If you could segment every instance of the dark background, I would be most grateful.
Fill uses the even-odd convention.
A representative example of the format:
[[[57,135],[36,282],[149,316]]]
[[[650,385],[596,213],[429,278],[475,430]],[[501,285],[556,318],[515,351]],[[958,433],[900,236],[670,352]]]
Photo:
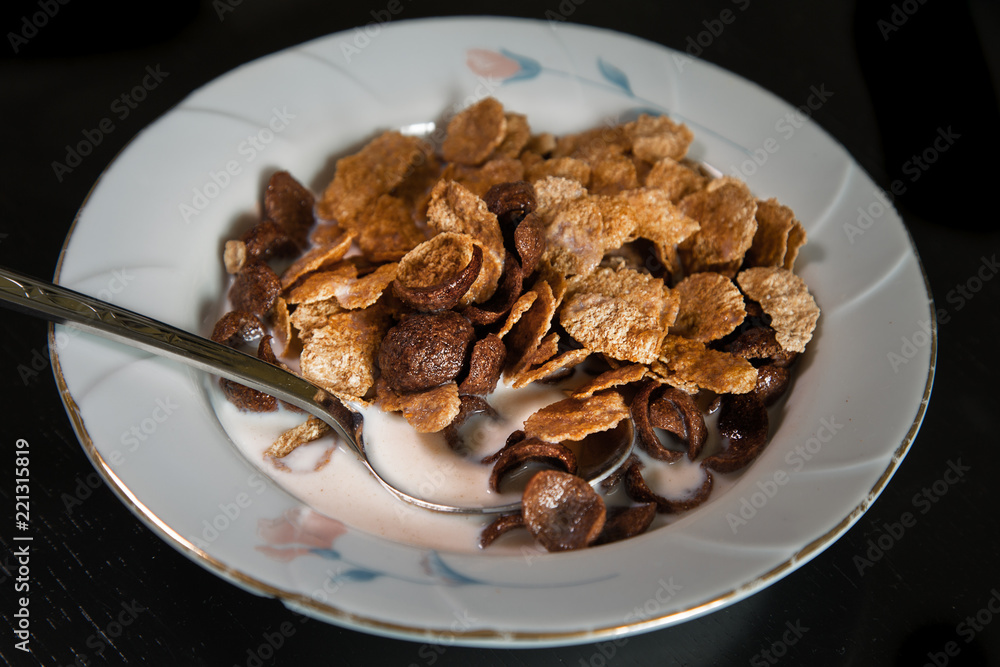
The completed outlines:
[[[846,535],[806,566],[743,602],[691,622],[619,642],[540,650],[480,650],[425,645],[370,636],[298,618],[276,601],[247,594],[191,563],[138,522],[96,478],[71,429],[47,364],[47,324],[0,311],[0,498],[3,506],[0,524],[0,659],[15,664],[253,665],[258,649],[283,629],[289,634],[268,664],[437,665],[993,665],[1000,664],[1000,617],[988,608],[1000,609],[1000,521],[997,516],[997,352],[999,281],[984,262],[1000,251],[995,195],[1000,69],[1000,7],[993,1],[808,2],[755,0],[692,2],[557,0],[463,3],[406,1],[398,19],[451,14],[487,14],[546,18],[546,11],[682,49],[725,9],[749,4],[700,54],[799,106],[812,86],[822,84],[835,94],[813,116],[883,188],[900,179],[908,186],[897,204],[919,251],[941,316],[935,392],[913,448],[880,498]],[[315,37],[365,24],[388,3],[233,0],[136,3],[39,0],[5,4],[0,45],[0,264],[49,279],[73,217],[100,173],[129,139],[199,86],[241,63]],[[31,658],[14,649],[13,458],[18,437],[32,443]],[[108,114],[109,103],[140,81],[146,65],[158,65],[170,75],[74,170],[58,181],[50,165]],[[960,460],[970,470],[922,515],[914,497],[943,478],[949,462]],[[856,561],[907,511],[918,519],[862,574]],[[960,137],[925,170],[909,162],[947,128]],[[34,34],[22,23],[44,5],[59,10]],[[69,513],[60,497],[91,482],[96,489]],[[765,655],[792,627],[799,628],[800,639]],[[979,613],[979,631],[960,624]],[[111,625],[124,611],[128,627]],[[23,377],[34,361],[41,372]],[[980,289],[960,298],[959,287]],[[958,655],[944,653],[951,640]]]

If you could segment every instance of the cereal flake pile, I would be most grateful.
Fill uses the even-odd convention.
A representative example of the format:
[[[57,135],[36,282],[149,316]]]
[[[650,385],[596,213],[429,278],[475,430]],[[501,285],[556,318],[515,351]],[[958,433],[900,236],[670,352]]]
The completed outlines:
[[[462,452],[461,424],[473,414],[498,417],[488,399],[500,380],[516,388],[586,373],[564,399],[538,410],[483,465],[493,465],[490,485],[498,489],[505,474],[528,461],[547,465],[526,484],[522,512],[498,518],[482,532],[482,547],[513,528],[527,528],[541,545],[554,552],[613,541],[646,531],[656,514],[686,511],[706,500],[712,488],[712,472],[738,471],[756,458],[768,441],[767,407],[788,389],[791,366],[811,338],[820,310],[792,266],[807,236],[791,210],[773,199],[757,200],[744,183],[732,177],[715,178],[685,156],[694,137],[687,127],[661,115],[561,136],[532,132],[526,118],[488,97],[453,116],[439,148],[420,138],[388,130],[337,163],[334,178],[319,198],[286,172],[275,173],[266,188],[262,219],[239,239],[226,243],[224,262],[233,279],[229,295],[232,309],[218,321],[211,338],[233,346],[256,345],[258,356],[276,365],[297,357],[300,374],[341,399],[400,413],[417,433],[442,432],[454,449]],[[637,456],[603,484],[605,489],[622,484],[630,504],[612,507],[575,472],[576,456],[564,443],[609,430],[631,419],[641,448],[657,463],[699,459],[707,481],[687,499],[667,499],[648,488]],[[266,453],[276,464],[297,447],[327,434],[328,425],[311,417],[279,438]],[[225,379],[220,381],[227,398],[246,411],[277,411],[278,400]],[[704,456],[706,412],[718,410],[724,450]],[[665,443],[654,428],[671,434]]]

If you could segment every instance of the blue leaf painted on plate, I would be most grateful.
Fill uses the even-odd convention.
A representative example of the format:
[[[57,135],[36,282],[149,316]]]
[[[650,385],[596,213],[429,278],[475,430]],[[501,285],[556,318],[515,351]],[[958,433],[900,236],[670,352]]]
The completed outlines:
[[[443,583],[453,585],[476,584],[485,584],[486,582],[472,578],[458,572],[446,563],[443,560],[437,551],[431,551],[425,558],[425,567]]]
[[[383,575],[381,573],[362,569],[353,569],[339,573],[333,577],[334,581],[353,582],[365,582],[370,581]]]
[[[599,70],[604,78],[621,89],[630,96],[634,96],[627,76],[622,70],[599,57],[597,63]]]
[[[542,68],[541,64],[536,60],[529,57],[512,52],[506,49],[500,48],[500,54],[517,62],[520,68],[518,72],[508,77],[504,81],[505,83],[517,80],[523,80],[535,78],[541,72]]]

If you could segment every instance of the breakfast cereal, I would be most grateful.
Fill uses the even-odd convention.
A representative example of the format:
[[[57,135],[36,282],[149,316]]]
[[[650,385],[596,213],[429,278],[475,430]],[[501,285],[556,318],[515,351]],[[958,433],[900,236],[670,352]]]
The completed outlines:
[[[399,413],[416,433],[439,433],[455,456],[470,456],[462,426],[473,414],[497,424],[504,418],[490,402],[499,385],[515,390],[564,380],[564,398],[536,408],[483,462],[495,492],[515,470],[529,470],[520,512],[498,517],[481,532],[484,548],[511,531],[526,530],[546,549],[560,551],[621,540],[648,530],[656,515],[686,512],[709,499],[715,477],[747,467],[768,444],[768,407],[790,387],[792,365],[813,336],[820,310],[793,266],[807,234],[788,206],[756,197],[739,178],[713,176],[686,156],[695,136],[686,126],[665,116],[642,114],[630,122],[561,135],[533,132],[527,117],[488,97],[455,114],[440,146],[394,131],[381,132],[354,154],[339,158],[332,180],[318,198],[284,170],[273,174],[265,191],[263,218],[243,235],[226,243],[222,261],[232,277],[231,310],[216,325],[212,338],[238,348],[258,341],[256,356],[281,366],[284,358],[305,377],[350,404]],[[640,451],[596,490],[577,473],[577,446],[600,433],[615,433],[627,425]],[[669,497],[650,487],[644,467],[689,464],[695,472],[684,497]],[[292,451],[328,433],[322,421],[310,417],[281,436],[266,453],[276,466]],[[276,411],[277,400],[224,380],[224,394],[244,410]],[[723,447],[707,446],[706,405],[716,406]],[[278,258],[289,258],[278,275]],[[272,333],[281,357],[271,348]]]

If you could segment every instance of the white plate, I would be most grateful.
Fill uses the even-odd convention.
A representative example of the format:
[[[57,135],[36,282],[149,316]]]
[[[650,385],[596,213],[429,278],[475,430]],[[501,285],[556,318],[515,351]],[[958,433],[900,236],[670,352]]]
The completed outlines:
[[[697,136],[691,156],[744,178],[758,197],[774,197],[793,208],[810,238],[796,265],[824,312],[768,449],[730,489],[675,524],[625,542],[573,553],[478,553],[393,542],[320,515],[270,481],[232,446],[211,405],[203,376],[176,365],[62,328],[54,329],[55,366],[68,411],[90,458],[127,505],[165,540],[194,561],[249,590],[281,598],[289,607],[343,626],[391,636],[474,645],[553,645],[585,642],[664,627],[733,603],[786,575],[821,552],[854,523],[887,483],[915,437],[931,388],[936,342],[931,303],[919,261],[898,215],[841,146],[779,99],[728,72],[636,38],[592,28],[508,19],[410,20],[332,35],[245,65],[202,88],[139,135],[107,170],[87,201],[66,244],[58,275],[61,283],[200,333],[209,332],[226,282],[219,260],[222,242],[258,214],[253,205],[272,170],[285,168],[317,190],[330,178],[330,159],[383,129],[435,119],[484,95],[494,95],[510,109],[527,114],[534,129],[564,133],[631,116],[638,108],[665,111],[688,124]]]

